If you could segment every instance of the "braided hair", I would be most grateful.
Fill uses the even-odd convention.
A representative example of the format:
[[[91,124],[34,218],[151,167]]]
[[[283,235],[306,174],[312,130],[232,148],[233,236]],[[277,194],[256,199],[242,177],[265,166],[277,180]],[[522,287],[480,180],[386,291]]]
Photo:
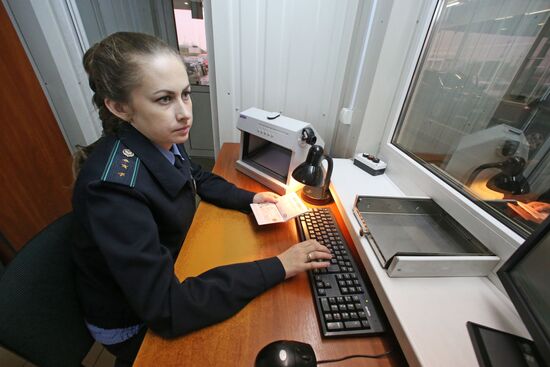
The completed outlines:
[[[143,58],[155,56],[161,53],[172,54],[179,57],[178,53],[165,42],[153,36],[147,34],[130,32],[116,32],[90,47],[83,56],[83,65],[88,77],[89,85],[93,92],[92,101],[98,112],[102,125],[102,136],[115,135],[125,121],[113,114],[107,107],[103,101],[107,98],[116,102],[128,103],[131,91],[139,85],[141,81]],[[99,140],[87,146],[78,146],[73,161],[73,170],[75,177],[91,152],[92,152]]]

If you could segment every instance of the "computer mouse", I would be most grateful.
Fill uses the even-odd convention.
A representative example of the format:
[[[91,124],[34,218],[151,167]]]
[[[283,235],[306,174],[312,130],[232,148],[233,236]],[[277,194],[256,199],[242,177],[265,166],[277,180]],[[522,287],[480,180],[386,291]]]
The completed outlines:
[[[271,343],[262,348],[258,354],[255,361],[255,367],[302,367],[317,366],[317,361],[313,348],[309,344],[296,341],[286,340],[280,340]]]

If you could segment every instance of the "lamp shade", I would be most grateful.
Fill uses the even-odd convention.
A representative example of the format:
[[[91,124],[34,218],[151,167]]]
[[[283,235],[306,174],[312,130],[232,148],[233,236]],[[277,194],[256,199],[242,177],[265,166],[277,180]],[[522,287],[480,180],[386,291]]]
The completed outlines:
[[[294,169],[292,173],[292,177],[296,180],[301,183],[309,186],[313,186],[317,187],[323,185],[323,171],[321,163],[323,159],[323,148],[318,145],[313,145],[309,150],[306,160]]]

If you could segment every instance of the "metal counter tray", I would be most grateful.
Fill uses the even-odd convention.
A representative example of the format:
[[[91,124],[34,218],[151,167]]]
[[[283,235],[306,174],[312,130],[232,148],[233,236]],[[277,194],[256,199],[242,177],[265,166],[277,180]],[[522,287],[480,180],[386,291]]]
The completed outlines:
[[[366,237],[382,265],[391,277],[433,276],[483,276],[488,274],[500,260],[478,240],[430,198],[413,198],[357,196],[354,207],[354,213],[361,226],[361,235]]]

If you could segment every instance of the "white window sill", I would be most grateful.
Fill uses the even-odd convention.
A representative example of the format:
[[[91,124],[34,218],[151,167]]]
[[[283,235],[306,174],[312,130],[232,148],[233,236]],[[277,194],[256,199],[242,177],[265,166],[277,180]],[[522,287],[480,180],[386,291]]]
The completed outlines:
[[[466,321],[472,321],[483,325],[528,338],[529,335],[510,300],[486,277],[395,278],[390,278],[382,267],[367,240],[359,236],[360,227],[352,213],[355,195],[390,196],[406,196],[387,175],[371,176],[353,165],[350,159],[334,159],[334,168],[331,186],[331,191],[357,249],[366,270],[409,364],[413,366],[473,366],[478,364],[466,326]]]

